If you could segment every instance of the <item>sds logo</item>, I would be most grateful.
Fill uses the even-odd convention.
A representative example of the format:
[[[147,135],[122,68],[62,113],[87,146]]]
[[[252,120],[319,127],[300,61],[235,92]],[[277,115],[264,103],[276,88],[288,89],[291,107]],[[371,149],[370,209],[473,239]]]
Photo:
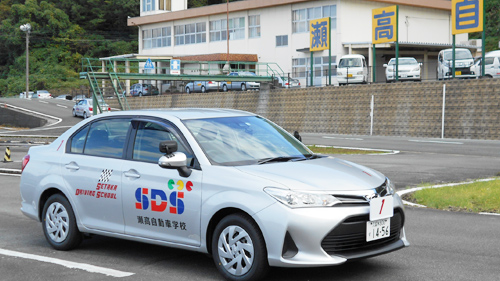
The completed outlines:
[[[185,208],[183,199],[185,195],[184,187],[188,193],[192,190],[193,186],[192,182],[188,181],[184,186],[184,182],[180,180],[175,184],[174,180],[169,180],[168,187],[171,191],[175,188],[178,191],[173,191],[169,194],[167,199],[167,194],[164,190],[156,189],[141,188],[137,188],[135,192],[136,201],[136,209],[149,210],[156,212],[164,212],[168,206],[168,202],[170,202],[169,213],[174,214],[182,214]]]

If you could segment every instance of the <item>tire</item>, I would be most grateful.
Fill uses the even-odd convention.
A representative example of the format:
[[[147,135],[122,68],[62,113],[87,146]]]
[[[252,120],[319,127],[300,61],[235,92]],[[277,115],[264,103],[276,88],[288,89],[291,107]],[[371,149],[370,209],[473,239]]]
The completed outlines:
[[[187,94],[191,94],[191,91],[189,87],[186,87],[186,92]]]
[[[47,241],[54,249],[63,251],[70,250],[76,247],[81,243],[83,236],[78,229],[74,213],[69,201],[61,194],[53,194],[46,202],[43,209],[42,218],[42,228]]]
[[[258,227],[254,221],[242,214],[232,214],[222,219],[215,228],[212,238],[212,256],[218,270],[224,278],[233,281],[239,281],[258,280],[264,277],[267,273],[269,269],[267,258],[267,252],[264,239]],[[238,235],[239,240],[232,240]]]
[[[139,92],[139,97],[142,97],[143,96],[142,92]]]
[[[228,90],[227,86],[225,83],[222,88],[223,92],[227,92]]]
[[[205,86],[202,86],[201,89],[201,93],[206,93],[206,90]]]
[[[74,109],[73,108],[72,113],[73,117],[76,117],[76,113]]]
[[[83,119],[87,119],[88,117],[86,112],[84,111],[83,115]]]
[[[246,85],[247,84],[243,83],[241,85],[241,89],[242,91],[246,91],[247,90]]]

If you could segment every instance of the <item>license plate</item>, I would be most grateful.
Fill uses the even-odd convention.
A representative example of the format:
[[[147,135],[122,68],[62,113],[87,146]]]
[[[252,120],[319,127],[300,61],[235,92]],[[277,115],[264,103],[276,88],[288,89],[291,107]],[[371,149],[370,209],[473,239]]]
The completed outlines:
[[[455,74],[457,76],[462,75],[462,72],[460,71],[456,71]]]
[[[407,78],[409,76],[406,74],[401,74],[402,79],[403,78]]]
[[[347,74],[347,77],[352,78],[354,76],[351,74]]]
[[[385,218],[387,219],[383,219],[374,221],[369,221],[367,222],[366,233],[366,240],[367,242],[380,239],[385,238],[390,236],[390,218]]]

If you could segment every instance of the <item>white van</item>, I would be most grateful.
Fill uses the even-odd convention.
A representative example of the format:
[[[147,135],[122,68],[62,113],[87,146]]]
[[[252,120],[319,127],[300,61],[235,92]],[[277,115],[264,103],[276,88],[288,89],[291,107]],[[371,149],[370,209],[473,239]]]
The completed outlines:
[[[485,77],[490,78],[496,78],[500,77],[500,50],[495,50],[497,51],[492,51],[485,54]],[[476,74],[477,77],[482,76],[481,73],[482,74],[481,70],[482,62],[481,64],[482,59],[483,58],[479,57],[472,68]]]
[[[461,48],[455,48],[455,78],[475,78],[476,76],[475,72],[470,68],[473,66],[474,62],[472,55],[469,49]],[[445,79],[452,79],[452,62],[453,52],[451,48],[449,49],[441,50],[438,55],[437,76],[438,80]]]
[[[339,85],[351,84],[358,83],[367,83],[368,79],[368,71],[366,61],[364,55],[354,54],[352,55],[343,55],[338,64],[337,71],[337,78]]]

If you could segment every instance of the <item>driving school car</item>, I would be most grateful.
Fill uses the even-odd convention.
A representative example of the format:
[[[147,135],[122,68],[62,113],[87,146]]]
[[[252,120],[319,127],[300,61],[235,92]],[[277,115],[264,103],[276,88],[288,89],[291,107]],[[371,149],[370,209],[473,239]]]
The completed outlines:
[[[404,228],[405,218],[404,207],[390,180],[377,171],[333,157],[317,155],[280,127],[264,118],[248,112],[223,109],[168,109],[113,112],[91,117],[74,126],[49,145],[32,147],[24,159],[20,188],[22,199],[22,212],[27,216],[42,223],[44,235],[51,246],[59,250],[69,250],[81,244],[83,235],[96,234],[201,252],[211,254],[218,270],[227,280],[256,280],[263,277],[270,266],[285,267],[308,267],[337,265],[352,260],[384,254],[408,246]]]

